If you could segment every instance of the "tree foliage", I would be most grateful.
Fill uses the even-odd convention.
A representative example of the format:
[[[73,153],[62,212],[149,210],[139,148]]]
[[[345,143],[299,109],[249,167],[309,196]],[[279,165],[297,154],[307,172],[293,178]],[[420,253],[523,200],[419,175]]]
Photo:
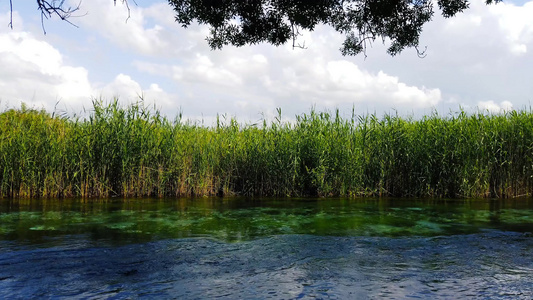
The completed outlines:
[[[415,47],[418,52],[419,38],[424,25],[432,19],[436,5],[445,18],[452,17],[468,8],[469,4],[468,0],[437,0],[435,5],[435,0],[168,0],[169,4],[175,12],[177,22],[186,28],[193,23],[206,24],[211,28],[207,41],[212,49],[219,49],[226,45],[241,46],[266,42],[276,46],[290,42],[295,47],[305,47],[297,43],[300,33],[304,30],[313,31],[317,25],[328,25],[346,37],[340,49],[343,55],[356,55],[366,50],[367,45],[379,39],[390,44],[387,53],[394,55],[409,47]],[[72,13],[78,11],[80,6],[65,8],[64,0],[38,0],[37,4],[43,18],[47,18],[56,15],[67,22]],[[502,0],[485,0],[488,5]],[[129,8],[127,0],[120,0],[124,4]]]
[[[367,44],[378,39],[391,41],[387,52],[393,56],[408,47],[418,47],[419,39],[424,24],[430,21],[434,13],[434,1],[430,0],[168,0],[176,13],[176,21],[186,27],[195,22],[209,25],[211,30],[207,40],[212,49],[219,49],[226,45],[240,46],[265,42],[276,46],[292,41],[294,47],[301,46],[295,42],[302,30],[314,30],[317,25],[322,24],[330,26],[346,37],[340,50],[345,55],[355,55],[365,51]],[[468,8],[469,4],[467,0],[438,0],[437,4],[444,17],[451,17]],[[487,5],[500,0],[486,0]]]

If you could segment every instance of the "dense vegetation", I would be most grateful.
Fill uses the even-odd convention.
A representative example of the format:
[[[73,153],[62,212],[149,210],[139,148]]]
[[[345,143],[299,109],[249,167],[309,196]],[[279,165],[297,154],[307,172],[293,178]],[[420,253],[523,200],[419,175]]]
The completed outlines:
[[[175,11],[175,21],[186,28],[194,23],[209,25],[210,33],[206,39],[212,49],[219,49],[226,45],[241,46],[261,43],[265,42],[277,46],[292,41],[293,47],[305,48],[305,42],[301,46],[297,41],[301,31],[312,31],[320,24],[328,26],[346,37],[341,49],[342,55],[355,55],[366,51],[366,47],[379,40],[391,42],[387,52],[394,56],[407,47],[415,47],[420,56],[425,54],[417,49],[420,35],[425,24],[431,21],[437,7],[445,18],[452,17],[468,8],[470,4],[469,0],[440,0],[436,1],[426,0],[309,0],[256,0],[252,1],[232,0],[217,1],[199,0],[168,0],[169,6]],[[63,1],[51,1],[37,0],[37,7],[43,21],[54,16],[69,23],[72,17],[78,17],[83,15],[80,1],[77,6],[69,6]],[[13,27],[13,6],[10,0],[11,19],[8,26]],[[130,14],[129,0],[122,0],[128,11],[128,19]],[[487,5],[500,2],[502,0],[484,0]]]
[[[5,197],[102,197],[234,195],[263,196],[383,196],[406,197],[511,197],[533,194],[533,111],[515,111],[494,115],[483,113],[469,115],[463,112],[442,117],[436,113],[418,120],[389,115],[379,118],[374,115],[357,116],[347,119],[325,112],[311,112],[297,117],[294,123],[281,123],[280,116],[270,123],[266,122],[259,126],[241,125],[234,119],[225,120],[221,117],[215,127],[207,127],[182,121],[180,117],[172,121],[140,104],[123,107],[116,101],[109,104],[95,102],[94,109],[87,118],[60,117],[46,112],[25,108],[6,110],[0,114],[0,196]]]
[[[238,0],[214,1],[182,0],[168,0],[176,15],[176,22],[186,27],[193,23],[206,24],[211,28],[207,40],[212,49],[219,49],[226,45],[240,46],[265,42],[276,46],[292,41],[293,47],[305,47],[305,42],[302,46],[297,41],[301,31],[312,31],[320,24],[330,27],[346,37],[340,49],[343,55],[356,55],[362,52],[376,40],[390,43],[387,52],[394,56],[409,47],[418,47],[420,35],[425,24],[431,21],[437,7],[445,18],[452,17],[468,8],[470,4],[468,0],[406,0],[402,1],[394,0],[269,0],[242,1]],[[485,0],[486,4],[497,3],[502,0]],[[425,54],[417,49],[420,56]]]

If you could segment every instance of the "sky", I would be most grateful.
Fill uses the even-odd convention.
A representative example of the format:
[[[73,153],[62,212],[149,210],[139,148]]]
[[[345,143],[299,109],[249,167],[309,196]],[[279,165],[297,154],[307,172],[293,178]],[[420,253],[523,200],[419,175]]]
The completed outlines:
[[[432,21],[425,25],[420,41],[420,49],[427,47],[425,58],[419,58],[415,49],[406,49],[399,55],[392,57],[386,53],[387,46],[376,40],[367,51],[366,55],[342,56],[339,50],[344,39],[342,35],[323,25],[302,35],[298,42],[305,43],[306,49],[293,49],[291,45],[275,46],[262,44],[237,48],[229,45],[221,50],[211,50],[205,40],[209,28],[192,24],[187,30],[175,22],[174,12],[166,1],[145,0],[130,1],[130,18],[125,6],[110,0],[86,0],[81,2],[79,17],[69,19],[76,27],[56,18],[44,21],[45,35],[35,1],[13,1],[13,29],[9,28],[9,1],[0,1],[0,110],[20,107],[22,102],[31,107],[64,113],[81,115],[90,111],[94,99],[109,101],[117,97],[124,106],[143,98],[146,105],[156,108],[171,119],[181,112],[186,119],[211,125],[219,114],[249,123],[273,119],[280,108],[285,119],[312,111],[340,111],[343,116],[350,117],[353,111],[357,114],[397,114],[418,117],[436,112],[445,115],[463,110],[474,112],[481,110],[495,113],[512,109],[530,109],[533,99],[533,1],[508,1],[488,6],[481,0],[472,0],[468,10],[450,19],[442,18],[438,9]],[[75,7],[80,1],[66,1]]]

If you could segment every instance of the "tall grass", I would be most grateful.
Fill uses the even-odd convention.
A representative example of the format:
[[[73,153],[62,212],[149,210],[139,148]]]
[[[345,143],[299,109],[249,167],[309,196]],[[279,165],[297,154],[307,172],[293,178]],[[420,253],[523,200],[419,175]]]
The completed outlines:
[[[236,120],[219,117],[216,126],[206,127],[182,121],[179,115],[174,121],[162,116],[158,110],[149,109],[141,103],[123,107],[115,100],[108,104],[95,100],[91,115],[84,119],[61,117],[25,107],[7,110],[0,114],[0,197],[142,197],[146,196],[167,197],[219,195],[276,196],[354,196],[435,197],[512,197],[533,194],[533,111],[515,111],[499,114],[478,113],[469,115],[463,112],[442,117],[435,113],[418,120],[391,115],[379,118],[375,115],[353,116],[346,119],[340,118],[338,110],[334,113],[312,111],[296,117],[296,122],[282,123],[281,114],[272,122],[255,125],[241,125]]]

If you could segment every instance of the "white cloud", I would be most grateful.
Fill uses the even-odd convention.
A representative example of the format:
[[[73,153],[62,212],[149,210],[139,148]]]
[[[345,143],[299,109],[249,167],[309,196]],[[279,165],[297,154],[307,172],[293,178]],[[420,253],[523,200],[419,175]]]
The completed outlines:
[[[529,51],[533,46],[531,31],[533,26],[529,16],[533,15],[533,11],[530,11],[533,1],[528,2],[522,8],[508,4],[500,3],[487,6],[483,0],[472,0],[470,9],[448,20],[436,14],[433,20],[425,26],[420,41],[421,49],[427,46],[427,56],[423,59],[417,58],[415,51],[408,49],[396,57],[388,57],[383,46],[375,45],[364,62],[358,64],[361,69],[374,70],[383,70],[391,76],[398,77],[400,81],[410,86],[436,88],[440,90],[442,99],[437,106],[441,111],[458,110],[458,104],[474,107],[481,101],[492,100],[496,102],[510,101],[517,106],[523,106],[530,100],[533,93],[530,83],[532,78],[529,74],[533,64]],[[501,20],[514,20],[518,25],[507,25]]]
[[[143,60],[134,59],[133,65],[142,73],[172,79],[180,91],[189,99],[201,98],[204,103],[214,102],[208,107],[186,107],[199,113],[203,110],[213,113],[210,108],[221,109],[220,113],[233,110],[242,113],[244,109],[253,114],[250,109],[274,110],[279,106],[300,106],[300,112],[315,104],[331,108],[340,105],[352,105],[356,103],[380,103],[384,106],[429,107],[439,104],[441,92],[437,89],[403,83],[397,76],[388,75],[385,69],[368,72],[349,60],[341,58],[338,47],[331,47],[335,43],[340,44],[343,37],[324,28],[317,28],[313,33],[305,32],[300,41],[308,46],[308,50],[293,50],[289,45],[278,47],[267,45],[248,46],[242,48],[226,47],[220,51],[210,51],[205,40],[208,31],[206,27],[192,26],[185,30],[175,23],[172,9],[166,4],[158,3],[145,7],[131,6],[131,17],[126,24],[127,13],[124,7],[112,7],[111,1],[98,0],[84,3],[84,7],[90,14],[82,19],[83,24],[105,37],[113,44],[144,54]],[[111,15],[108,11],[117,12]]]
[[[523,44],[514,44],[510,46],[510,50],[513,54],[517,55],[521,55],[527,53],[527,46]]]
[[[99,90],[99,97],[107,100],[117,98],[123,103],[134,103],[143,98],[147,104],[153,104],[165,113],[174,114],[178,112],[178,107],[175,106],[177,98],[173,95],[165,91],[156,83],[150,84],[148,88],[143,89],[139,83],[130,76],[122,73],[121,73],[116,76],[114,80],[100,89]]]
[[[102,0],[83,1],[81,9],[89,13],[79,20],[84,29],[98,34],[131,53],[168,58],[176,57],[190,49],[196,47],[196,39],[190,38],[199,35],[205,38],[206,32],[201,33],[194,29],[184,29],[174,22],[173,9],[166,3],[155,3],[146,8],[129,4],[130,12],[125,5],[114,5],[114,1]],[[71,0],[72,5],[78,4],[78,0]],[[203,40],[201,46],[208,48]]]
[[[522,6],[517,6],[511,3],[501,2],[496,4],[488,5],[482,0],[473,0],[470,4],[470,8],[463,13],[459,14],[453,18],[443,21],[440,17],[435,18],[443,30],[440,35],[434,36],[438,39],[448,42],[447,47],[452,47],[457,44],[477,44],[477,46],[483,48],[496,45],[500,48],[502,46],[513,54],[523,54],[528,45],[533,41],[533,24],[530,19],[533,14],[533,2],[526,3]]]
[[[167,93],[156,83],[150,84],[147,89],[143,89],[140,84],[129,76],[121,73],[110,83],[104,84],[104,88],[97,89],[89,80],[89,71],[83,67],[67,65],[64,61],[64,57],[57,48],[48,43],[45,36],[38,38],[31,33],[19,30],[23,22],[17,19],[17,27],[13,30],[1,30],[0,35],[0,65],[2,70],[0,74],[0,101],[11,106],[18,106],[20,102],[51,111],[56,107],[76,114],[84,108],[91,107],[91,98],[101,96],[107,99],[117,96],[126,101],[137,100],[139,95],[152,99],[157,99],[157,105],[172,107],[172,95]],[[0,23],[6,21],[10,16],[0,15]],[[16,11],[14,17],[19,18]]]
[[[513,106],[511,102],[507,101],[503,101],[499,104],[494,102],[495,101],[489,100],[491,101],[482,101],[478,102],[478,108],[485,111],[485,110],[490,112],[495,113],[506,111],[509,111],[513,109]]]
[[[436,89],[426,89],[408,85],[399,81],[397,77],[391,76],[382,71],[375,74],[362,70],[355,64],[346,60],[332,60],[324,63],[319,61],[312,62],[307,69],[299,70],[290,66],[286,67],[278,79],[270,78],[276,82],[273,86],[285,84],[291,87],[287,92],[292,95],[296,94],[300,99],[311,99],[315,103],[332,107],[344,104],[352,104],[364,102],[381,103],[386,103],[392,106],[399,106],[406,105],[418,107],[430,107],[436,105],[440,100],[440,91]]]
[[[85,68],[68,66],[63,63],[62,56],[59,51],[45,41],[40,41],[27,32],[12,31],[5,33],[0,33],[0,65],[2,65],[2,72],[0,76],[0,86],[2,90],[1,99],[10,102],[17,102],[21,101],[51,109],[53,104],[59,100],[68,105],[78,106],[79,102],[88,97],[92,91]]]
[[[135,81],[129,76],[121,73],[117,75],[113,82],[106,85],[102,90],[102,94],[105,97],[117,97],[127,99],[131,99],[138,98],[142,93],[142,89],[139,83]]]
[[[142,11],[139,7],[131,4],[129,13],[124,5],[113,6],[113,1],[101,0],[95,0],[83,2],[82,9],[88,11],[87,15],[80,19],[80,23],[87,27],[96,29],[103,36],[124,47],[135,49],[144,54],[153,54],[153,49],[160,47],[167,47],[164,41],[158,37],[162,28],[157,24],[149,28],[145,28],[145,22]]]
[[[299,114],[313,107],[350,109],[354,106],[379,113],[395,108],[403,112],[436,108],[445,110],[458,109],[458,105],[486,107],[495,110],[508,107],[506,100],[520,106],[533,94],[528,75],[533,67],[533,61],[528,57],[533,41],[533,24],[529,20],[533,1],[521,7],[501,3],[487,7],[482,0],[473,0],[470,9],[454,18],[448,19],[437,17],[424,28],[421,45],[429,45],[426,59],[419,59],[412,48],[395,57],[385,54],[386,46],[377,43],[368,49],[368,57],[342,57],[338,49],[344,38],[326,26],[319,26],[311,33],[305,32],[298,42],[305,42],[308,49],[292,49],[290,45],[281,46],[257,45],[240,48],[226,47],[222,50],[211,51],[205,40],[207,27],[194,25],[185,30],[175,22],[172,9],[163,1],[145,7],[132,5],[128,22],[126,8],[107,0],[96,0],[82,2],[82,8],[88,15],[76,20],[81,38],[59,44],[44,36],[25,32],[11,31],[1,34],[0,49],[4,49],[0,58],[3,70],[0,74],[0,85],[4,90],[0,98],[46,98],[48,103],[67,98],[74,102],[90,101],[91,96],[109,98],[118,95],[122,101],[135,101],[139,95],[163,108],[172,117],[180,108],[192,118],[211,119],[218,113],[233,115],[245,120],[256,120],[260,114],[274,115],[276,107],[281,107],[286,115]],[[88,49],[93,49],[82,53],[77,49]]]
[[[517,6],[503,2],[496,5],[490,6],[489,10],[492,15],[497,18],[500,28],[504,33],[504,35],[509,45],[509,49],[513,53],[518,55],[527,53],[527,45],[533,41],[533,25],[531,21],[533,13],[533,2],[526,3],[522,6]]]
[[[176,67],[175,72],[176,72],[174,78],[179,81],[183,80],[195,82],[200,82],[211,85],[221,85],[227,87],[232,87],[237,88],[241,85],[243,80],[238,72],[233,72],[224,65],[215,65],[215,64],[208,55],[197,54],[195,58],[189,63],[188,67],[184,69]],[[234,62],[237,59],[233,59]]]

